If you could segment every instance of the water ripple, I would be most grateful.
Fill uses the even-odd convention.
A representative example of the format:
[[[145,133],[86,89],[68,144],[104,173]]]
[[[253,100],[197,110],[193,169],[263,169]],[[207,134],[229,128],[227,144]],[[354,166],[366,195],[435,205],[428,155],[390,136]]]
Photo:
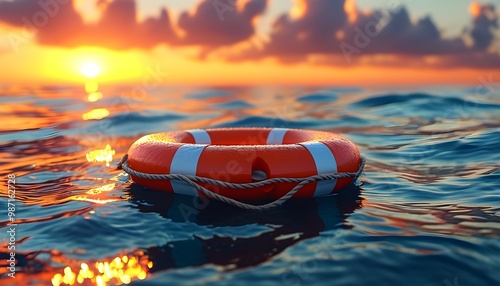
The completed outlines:
[[[0,110],[5,126],[0,133],[0,176],[15,174],[18,270],[15,285],[48,284],[53,278],[79,269],[85,264],[98,274],[98,263],[120,265],[132,258],[135,264],[129,268],[130,280],[138,285],[156,285],[162,283],[195,285],[204,284],[230,285],[269,284],[319,285],[327,281],[336,285],[409,285],[499,285],[500,221],[500,159],[498,149],[500,105],[496,96],[473,95],[474,89],[436,88],[407,92],[349,88],[316,89],[303,87],[278,88],[262,87],[203,89],[183,87],[159,87],[142,98],[127,98],[129,87],[110,87],[102,91],[103,99],[90,103],[79,87],[51,86],[45,87],[4,88],[0,101],[8,107]],[[142,134],[196,128],[242,126],[319,129],[341,134],[354,141],[367,161],[364,173],[357,182],[338,194],[323,198],[291,201],[279,208],[261,212],[243,211],[212,200],[208,203],[192,197],[155,192],[121,179],[120,172],[112,168]],[[6,239],[0,243],[0,278],[7,275],[5,260],[10,256]],[[103,150],[108,144],[112,156],[107,162],[86,159],[89,152]],[[84,114],[96,109],[107,111],[102,118],[86,118]],[[11,227],[6,216],[0,219],[1,232]],[[8,193],[1,192],[0,200],[8,204]]]

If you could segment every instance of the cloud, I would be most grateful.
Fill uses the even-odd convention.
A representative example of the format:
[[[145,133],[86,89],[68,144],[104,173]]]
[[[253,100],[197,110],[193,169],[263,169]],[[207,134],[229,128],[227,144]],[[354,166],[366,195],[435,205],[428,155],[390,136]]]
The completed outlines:
[[[24,18],[28,15],[32,16],[42,11],[45,15],[45,11],[35,1],[27,0],[19,0],[17,1],[0,1],[0,18],[2,22],[15,26],[23,26],[26,22]],[[56,3],[59,8],[60,4],[56,2]]]
[[[99,0],[97,5],[103,10],[100,19],[94,23],[86,23],[74,8],[71,0],[22,0],[12,1],[0,0],[0,21],[22,29],[19,33],[24,37],[35,34],[39,44],[72,47],[84,45],[105,47],[113,49],[148,48],[163,44],[179,47],[186,46],[201,46],[203,55],[213,54],[231,61],[252,60],[275,58],[282,62],[310,62],[317,64],[340,66],[354,66],[358,64],[383,65],[403,65],[410,62],[431,67],[476,67],[493,68],[498,67],[500,55],[500,42],[494,37],[499,33],[498,20],[499,14],[494,5],[473,3],[468,9],[472,17],[470,25],[463,30],[463,34],[454,38],[446,38],[430,16],[412,21],[409,13],[403,5],[367,12],[359,11],[353,0],[294,0],[295,6],[291,12],[280,15],[274,20],[267,39],[258,41],[255,21],[266,12],[268,0],[201,0],[191,12],[181,12],[176,23],[172,21],[166,8],[161,9],[158,15],[139,21],[135,0]],[[257,40],[259,45],[252,46]]]
[[[457,53],[464,52],[466,49],[464,42],[460,39],[447,40],[442,38],[438,29],[430,17],[425,17],[412,24],[411,20],[406,8],[402,7],[400,9],[381,11],[375,11],[370,15],[364,15],[358,18],[356,22],[344,29],[345,36],[338,46],[342,47],[343,44],[351,45],[366,54],[386,54],[409,55],[431,55]]]
[[[83,45],[90,45],[116,49],[141,48],[149,48],[161,43],[170,43],[178,40],[172,28],[167,10],[162,9],[158,18],[149,18],[139,23],[136,18],[137,12],[134,0],[115,0],[109,3],[103,1],[98,4],[104,8],[100,22],[90,24],[84,23],[81,17],[72,5],[72,1],[64,0],[44,0],[40,1],[24,0],[0,2],[0,21],[35,33],[39,44],[72,47]]]
[[[99,1],[97,5],[103,10],[100,20],[96,23],[85,23],[74,8],[71,0],[46,0],[36,1],[30,0],[4,1],[0,0],[0,21],[18,27],[24,27],[32,31],[36,31],[37,38],[40,44],[72,47],[82,45],[90,45],[118,49],[141,48],[149,48],[160,44],[183,45],[195,45],[215,47],[234,44],[246,40],[255,34],[254,20],[266,10],[268,0],[256,0],[231,2],[236,0],[204,0],[199,3],[193,14],[185,12],[180,15],[178,25],[182,36],[177,35],[174,31],[168,12],[165,8],[161,10],[158,17],[145,19],[142,23],[137,21],[136,0],[125,0]],[[241,3],[245,5],[235,5]]]
[[[205,0],[200,3],[193,14],[184,11],[180,16],[178,26],[185,32],[185,36],[181,40],[181,44],[192,45],[197,45],[214,47],[232,44],[243,41],[251,37],[255,32],[255,28],[253,24],[254,19],[266,10],[267,0],[254,0],[247,2],[240,10],[234,3],[230,4],[221,0]]]
[[[349,27],[346,28],[346,36],[344,40],[357,48],[360,54],[391,55],[422,57],[439,56],[431,65],[442,67],[460,66],[493,68],[492,63],[498,63],[500,59],[500,53],[490,53],[489,49],[494,45],[494,29],[498,27],[497,22],[498,17],[492,4],[481,5],[476,3],[477,7],[477,12],[473,17],[472,29],[463,36],[451,39],[444,38],[430,17],[423,17],[413,24],[407,11],[404,7],[390,11],[375,11],[370,15],[364,15]],[[362,38],[367,41],[366,48],[355,41]],[[465,39],[468,35],[472,40],[472,45],[467,45]]]
[[[265,11],[267,4],[267,0],[252,0],[247,2],[240,10],[233,0],[226,1],[220,0],[203,0],[196,8],[194,13],[183,12],[179,18],[178,26],[185,32],[185,36],[181,40],[181,44],[208,46],[218,46],[229,45],[243,41],[255,34],[254,19]]]
[[[302,0],[297,2],[299,13],[294,16],[293,12],[281,15],[274,23],[269,40],[263,43],[263,48],[253,47],[238,54],[229,56],[229,60],[240,60],[272,57],[284,62],[302,62],[310,60],[312,57],[325,59],[324,64],[344,65],[342,61],[349,64],[382,62],[391,66],[390,59],[400,65],[409,58],[434,59],[423,61],[427,66],[445,67],[458,66],[494,68],[491,63],[498,63],[500,55],[488,52],[494,44],[494,29],[498,28],[497,21],[498,17],[492,4],[475,4],[472,27],[468,36],[473,40],[470,46],[462,36],[452,39],[444,38],[432,19],[426,16],[413,23],[406,8],[400,5],[395,7],[363,13],[356,8],[353,1],[335,0]],[[321,62],[315,59],[315,63]]]
[[[297,5],[300,7],[298,12],[300,16],[292,17],[293,15],[283,14],[274,22],[269,42],[264,49],[263,53],[267,55],[306,55],[310,53],[330,53],[334,51],[337,42],[334,36],[337,31],[344,27],[347,21],[347,15],[344,10],[344,0],[314,0],[310,1],[304,0],[300,0]]]
[[[124,49],[136,47],[149,48],[162,43],[173,43],[177,41],[177,37],[173,30],[170,20],[168,12],[165,8],[161,10],[158,17],[150,17],[141,22],[137,22],[137,14],[135,0],[115,0],[107,4],[101,4],[104,8],[100,21],[94,25],[87,25],[86,37],[81,40],[85,43],[90,43],[94,45],[102,45],[113,48]]]
[[[484,50],[488,48],[493,42],[494,36],[493,30],[498,28],[498,15],[495,10],[495,6],[491,4],[480,4],[476,2],[473,2],[469,9],[470,12],[474,18],[473,23],[473,27],[470,33],[472,38],[474,42],[474,48],[477,50]]]

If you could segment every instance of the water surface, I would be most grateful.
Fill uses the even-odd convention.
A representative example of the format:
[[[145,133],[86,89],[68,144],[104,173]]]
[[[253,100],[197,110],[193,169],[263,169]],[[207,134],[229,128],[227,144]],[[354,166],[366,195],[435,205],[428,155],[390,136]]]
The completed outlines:
[[[2,180],[0,228],[3,234],[0,251],[2,283],[14,285],[62,283],[115,284],[134,282],[138,285],[174,284],[243,285],[253,284],[320,285],[500,285],[500,180],[498,143],[500,138],[500,98],[495,87],[385,88],[355,88],[255,87],[233,88],[158,87],[143,94],[133,93],[134,87],[101,86],[100,94],[86,94],[81,87],[49,86],[43,87],[3,86],[0,90],[0,176]],[[316,129],[338,133],[354,141],[367,161],[364,174],[356,183],[337,195],[323,198],[291,201],[282,207],[262,212],[244,211],[216,202],[203,204],[189,197],[150,191],[129,182],[114,167],[133,142],[143,135],[156,132],[201,128],[251,126]],[[7,213],[7,182],[9,174],[15,175],[15,240],[17,264],[15,279],[8,277],[8,231],[11,227]]]

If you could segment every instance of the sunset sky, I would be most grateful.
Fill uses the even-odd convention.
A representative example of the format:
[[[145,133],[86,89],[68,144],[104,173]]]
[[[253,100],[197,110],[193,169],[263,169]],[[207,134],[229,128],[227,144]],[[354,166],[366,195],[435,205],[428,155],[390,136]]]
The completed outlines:
[[[116,82],[128,84],[143,83],[152,77],[164,84],[217,85],[344,85],[369,84],[475,84],[480,76],[491,75],[496,79],[500,74],[500,35],[498,2],[458,0],[396,0],[386,1],[364,0],[160,0],[0,0],[0,83],[41,84],[80,83],[87,77],[94,77],[101,82]]]

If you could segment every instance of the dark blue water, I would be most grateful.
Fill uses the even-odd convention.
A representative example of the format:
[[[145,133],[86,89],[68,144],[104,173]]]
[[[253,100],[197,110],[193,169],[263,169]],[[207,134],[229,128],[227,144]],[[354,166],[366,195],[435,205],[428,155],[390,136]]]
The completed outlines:
[[[0,177],[2,181],[0,221],[2,242],[0,250],[1,284],[24,285],[29,282],[36,284],[116,284],[132,282],[138,285],[156,285],[160,283],[179,285],[439,285],[443,286],[500,285],[500,144],[500,87],[382,88],[213,88],[159,87],[139,96],[133,92],[134,87],[101,87],[102,99],[91,103],[81,87],[21,87],[1,86],[0,91]],[[215,201],[205,204],[193,198],[150,191],[129,182],[115,166],[134,141],[144,134],[185,129],[235,126],[254,126],[317,129],[338,133],[354,141],[367,161],[365,171],[356,184],[336,195],[323,198],[291,201],[284,206],[264,212],[242,211]],[[15,176],[15,232],[16,279],[9,277],[9,251],[8,175]]]

